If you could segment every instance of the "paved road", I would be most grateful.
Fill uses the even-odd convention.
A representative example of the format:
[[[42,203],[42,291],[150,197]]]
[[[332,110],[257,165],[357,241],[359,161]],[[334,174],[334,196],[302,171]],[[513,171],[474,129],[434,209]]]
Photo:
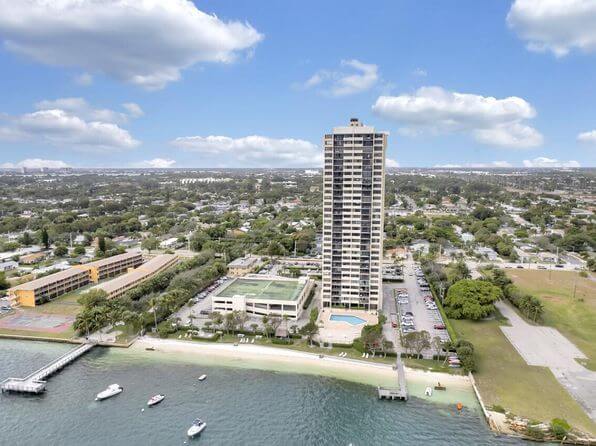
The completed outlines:
[[[549,367],[557,379],[579,403],[593,420],[596,420],[596,373],[585,368],[577,362],[576,358],[587,358],[582,352],[556,329],[549,327],[531,325],[521,318],[509,304],[504,302],[498,302],[496,305],[499,310],[511,323],[510,327],[505,326],[499,327],[517,351],[529,365]]]

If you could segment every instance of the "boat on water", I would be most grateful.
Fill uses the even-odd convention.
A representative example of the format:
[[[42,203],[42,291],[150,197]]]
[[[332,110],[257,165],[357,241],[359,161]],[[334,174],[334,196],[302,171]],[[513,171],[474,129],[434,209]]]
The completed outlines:
[[[431,395],[432,397],[432,392],[433,392],[432,388],[429,386],[427,386],[425,390],[425,395],[430,397]]]
[[[158,395],[155,395],[148,400],[147,405],[148,406],[150,407],[158,404],[165,399],[165,395],[161,394],[156,394]]]
[[[148,351],[155,351],[155,348],[151,346],[150,347],[146,347],[145,350]]]
[[[194,421],[190,428],[188,429],[187,434],[191,438],[196,436],[200,434],[206,427],[206,423],[198,418],[194,420]]]
[[[118,384],[111,384],[108,388],[101,392],[97,394],[95,400],[97,401],[101,401],[107,399],[116,395],[122,392],[123,391],[123,387]]]
[[[201,375],[198,379],[199,381],[203,381],[208,377],[206,376],[208,375],[205,374]]]

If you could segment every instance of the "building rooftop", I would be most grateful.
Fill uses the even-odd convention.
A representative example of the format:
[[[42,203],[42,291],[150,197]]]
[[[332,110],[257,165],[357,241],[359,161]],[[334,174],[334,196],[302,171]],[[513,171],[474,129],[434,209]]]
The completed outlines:
[[[234,280],[227,286],[216,293],[216,297],[232,297],[237,295],[241,295],[247,298],[269,300],[279,300],[292,301],[297,299],[304,288],[306,284],[306,280],[292,279],[275,279],[263,277],[265,278],[238,278]]]
[[[228,264],[228,267],[249,267],[259,260],[259,258],[257,257],[248,256],[246,257],[237,258]]]
[[[142,253],[139,251],[130,251],[125,253],[101,259],[96,261],[90,262],[85,264],[85,266],[90,267],[99,267],[112,264],[119,261],[138,256]]]
[[[45,276],[16,286],[11,288],[11,290],[34,290],[49,284],[65,279],[72,277],[85,271],[84,270],[76,267],[71,267],[69,269]]]
[[[92,289],[99,289],[104,291],[109,294],[110,294],[121,288],[126,286],[135,281],[140,280],[153,273],[166,265],[176,258],[176,255],[170,254],[162,254],[151,259],[134,270],[124,274],[109,281],[97,285]]]

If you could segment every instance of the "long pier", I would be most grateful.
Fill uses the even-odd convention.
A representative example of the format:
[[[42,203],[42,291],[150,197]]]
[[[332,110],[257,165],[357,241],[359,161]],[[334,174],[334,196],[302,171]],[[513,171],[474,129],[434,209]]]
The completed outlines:
[[[45,391],[47,382],[46,379],[66,366],[71,363],[90,350],[97,344],[89,342],[81,345],[63,355],[41,368],[32,373],[24,378],[8,378],[3,381],[0,386],[2,392],[8,391],[26,393],[38,394]]]
[[[399,356],[397,358],[396,364],[398,383],[398,388],[391,388],[377,387],[378,391],[379,399],[399,400],[406,401],[408,398],[407,384],[406,382],[404,365]]]

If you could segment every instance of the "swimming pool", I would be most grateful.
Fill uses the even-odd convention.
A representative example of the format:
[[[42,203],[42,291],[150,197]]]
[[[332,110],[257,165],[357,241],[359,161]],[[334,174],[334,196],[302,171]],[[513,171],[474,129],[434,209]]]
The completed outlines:
[[[345,322],[346,322],[352,325],[358,325],[366,323],[367,322],[363,319],[359,317],[351,315],[332,314],[330,317],[330,321]]]

